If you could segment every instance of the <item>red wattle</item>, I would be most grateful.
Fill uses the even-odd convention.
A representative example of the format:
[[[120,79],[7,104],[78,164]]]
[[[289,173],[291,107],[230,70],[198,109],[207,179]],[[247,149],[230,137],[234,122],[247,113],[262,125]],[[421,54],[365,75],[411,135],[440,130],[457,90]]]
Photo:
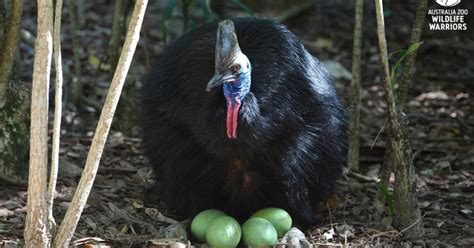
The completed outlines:
[[[232,118],[232,138],[236,139],[237,137],[237,130],[238,118],[238,114],[241,104],[240,100],[236,98],[235,97],[235,101],[236,103],[233,109]]]
[[[230,101],[230,97],[226,97],[228,103],[227,110],[226,119],[227,137],[230,139],[232,139],[232,116],[233,104],[231,100]]]
[[[237,139],[237,135],[238,113],[241,105],[241,101],[237,98],[234,98],[235,104],[231,101],[230,97],[226,97],[228,103],[227,110],[226,119],[227,137],[230,139]]]

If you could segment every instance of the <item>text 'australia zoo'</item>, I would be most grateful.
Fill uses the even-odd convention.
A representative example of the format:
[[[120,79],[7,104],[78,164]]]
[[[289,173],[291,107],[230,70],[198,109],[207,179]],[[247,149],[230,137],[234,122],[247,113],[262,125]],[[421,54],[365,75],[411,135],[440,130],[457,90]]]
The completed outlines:
[[[431,17],[431,21],[429,24],[430,30],[467,30],[467,25],[465,22],[465,16],[468,14],[467,9],[448,10],[438,9],[432,9],[427,12]]]

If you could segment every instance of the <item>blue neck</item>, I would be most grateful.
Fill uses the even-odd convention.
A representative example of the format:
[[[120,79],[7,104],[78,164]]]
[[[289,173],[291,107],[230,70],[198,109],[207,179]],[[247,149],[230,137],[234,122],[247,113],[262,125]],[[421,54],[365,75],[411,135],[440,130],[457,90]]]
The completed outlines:
[[[248,73],[241,73],[235,83],[224,83],[223,86],[224,91],[224,95],[226,98],[226,100],[229,96],[231,100],[234,104],[235,102],[235,98],[237,98],[241,101],[242,101],[244,97],[248,94],[250,90],[251,82],[250,72]],[[227,105],[229,104],[227,101]]]

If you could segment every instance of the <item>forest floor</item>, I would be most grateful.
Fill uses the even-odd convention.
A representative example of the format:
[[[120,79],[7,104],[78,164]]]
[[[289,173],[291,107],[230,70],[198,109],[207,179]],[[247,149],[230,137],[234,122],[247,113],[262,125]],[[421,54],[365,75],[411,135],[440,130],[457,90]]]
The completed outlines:
[[[474,94],[474,38],[472,34],[473,22],[466,32],[429,31],[425,24],[424,42],[419,50],[416,75],[410,87],[407,113],[410,123],[410,133],[418,182],[417,188],[422,219],[425,229],[424,238],[414,242],[403,241],[403,236],[411,230],[396,230],[392,225],[392,215],[377,200],[378,173],[384,158],[386,134],[384,127],[385,106],[375,30],[374,7],[369,4],[365,9],[361,122],[361,170],[357,173],[347,173],[340,179],[338,195],[332,198],[331,207],[323,207],[316,211],[322,223],[306,231],[307,237],[312,243],[325,247],[340,247],[347,244],[364,246],[411,245],[445,247],[474,247],[474,102],[472,98]],[[114,129],[110,134],[93,189],[74,236],[77,244],[108,244],[118,247],[141,246],[174,241],[169,237],[183,237],[181,225],[161,211],[160,207],[146,201],[145,193],[153,182],[151,170],[147,167],[137,134],[128,135]],[[350,71],[353,33],[353,6],[342,1],[327,1],[285,21],[286,25],[300,37],[310,51],[321,60],[329,61]],[[66,107],[60,159],[61,166],[54,211],[58,221],[65,214],[79,179],[91,141],[95,123],[77,117],[74,109]],[[86,8],[86,16],[79,33],[83,62],[83,80],[89,82],[89,91],[100,104],[104,93],[93,84],[102,85],[111,80],[108,72],[94,69],[94,59],[104,57],[110,32],[113,9],[102,1]],[[0,182],[0,246],[22,244],[26,201],[26,186]],[[407,1],[411,4],[392,1],[386,5],[387,36],[389,52],[407,48],[417,1]],[[145,31],[149,42],[141,41],[137,56],[137,75],[141,76],[149,65],[149,54],[158,54],[162,47],[160,25],[151,25],[160,21],[160,12],[156,6],[151,6]],[[73,70],[69,23],[64,21],[63,55],[67,83]],[[25,70],[24,80],[31,80],[33,47],[22,43],[22,60]],[[350,77],[343,73],[335,78],[339,92],[346,103]],[[34,34],[35,6],[26,6],[23,27]],[[90,106],[89,115],[97,116],[97,110]],[[268,16],[276,15],[273,10],[264,12]]]

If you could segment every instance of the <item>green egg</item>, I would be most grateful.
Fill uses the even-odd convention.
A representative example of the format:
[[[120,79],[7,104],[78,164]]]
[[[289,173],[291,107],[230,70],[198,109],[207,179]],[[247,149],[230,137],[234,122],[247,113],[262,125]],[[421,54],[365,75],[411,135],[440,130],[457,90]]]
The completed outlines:
[[[273,225],[267,220],[262,218],[256,217],[252,217],[243,224],[242,229],[242,233],[244,244],[249,247],[259,248],[266,247],[271,247],[276,244],[277,240],[278,240],[277,236],[277,232]]]
[[[213,248],[230,248],[235,247],[239,244],[241,237],[241,231],[240,224],[233,218],[229,216],[220,216],[212,221],[208,226],[206,233],[206,240],[208,245]]]
[[[219,210],[215,209],[208,209],[201,212],[197,215],[194,218],[191,224],[191,232],[194,238],[201,242],[205,242],[206,240],[206,231],[210,222],[211,222],[215,219],[221,216],[227,215],[223,212]]]
[[[251,218],[255,217],[259,217],[267,220],[272,223],[276,230],[278,235],[278,238],[281,238],[285,233],[289,231],[292,225],[292,220],[290,215],[285,210],[278,208],[264,208],[266,209],[261,209],[251,216]]]

